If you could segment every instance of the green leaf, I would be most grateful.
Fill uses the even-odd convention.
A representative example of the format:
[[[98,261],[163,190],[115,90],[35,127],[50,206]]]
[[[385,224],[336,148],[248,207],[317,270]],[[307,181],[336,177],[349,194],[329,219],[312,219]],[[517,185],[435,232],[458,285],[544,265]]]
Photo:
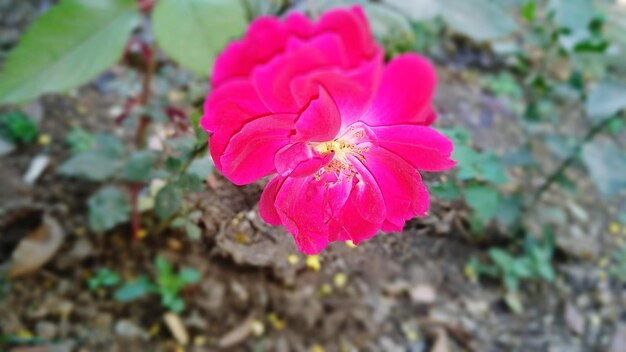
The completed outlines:
[[[450,179],[446,179],[445,181],[432,185],[429,188],[430,190],[436,197],[447,200],[454,200],[460,198],[461,194],[461,191],[458,185],[454,180]]]
[[[160,190],[156,197],[155,202],[155,211],[157,216],[162,219],[167,218],[176,214],[179,210],[181,206],[182,202],[182,195],[180,190],[176,186],[172,184],[168,184]]]
[[[208,154],[206,156],[199,158],[194,159],[187,170],[187,174],[195,176],[202,180],[206,179],[209,174],[214,171],[214,165],[212,159]]]
[[[441,11],[441,7],[437,0],[385,0],[385,3],[397,9],[414,21],[421,21],[430,20],[440,15]]]
[[[74,155],[82,153],[93,149],[96,143],[94,135],[86,131],[79,127],[74,127],[66,137],[66,142]]]
[[[494,216],[498,210],[502,199],[496,189],[481,185],[471,184],[466,186],[464,193],[465,200],[469,207],[472,208],[477,215],[484,223],[488,223]]]
[[[519,314],[523,313],[524,307],[518,295],[514,293],[510,292],[505,296],[505,301],[507,305],[515,314]]]
[[[182,280],[184,284],[191,284],[199,282],[201,278],[201,273],[196,269],[188,267],[185,267],[180,270],[179,276]]]
[[[551,0],[549,6],[550,10],[554,13],[554,20],[560,28],[566,29],[572,32],[586,30],[593,18],[594,12],[589,0]]]
[[[517,220],[521,213],[522,206],[522,202],[520,198],[513,196],[503,198],[495,214],[496,219],[498,220],[500,224],[506,227],[510,226]]]
[[[202,116],[202,113],[198,111],[191,113],[190,116],[191,123],[194,129],[196,137],[196,145],[206,145],[208,142],[208,132],[205,131],[200,125],[200,120]]]
[[[403,48],[408,48],[415,43],[415,33],[412,28],[411,24],[403,14],[395,9],[377,4],[374,3],[363,6],[370,25],[372,32],[378,41],[381,42],[386,50],[387,54],[392,55],[402,51]]]
[[[582,158],[596,186],[604,197],[608,198],[618,194],[626,188],[626,154],[614,145],[607,142],[593,142],[585,145],[582,152]]]
[[[43,15],[30,27],[15,50],[9,55],[0,80],[0,104],[22,102],[31,100],[45,93],[65,91],[85,83],[116,62],[121,55],[131,32],[138,22],[139,13],[133,0],[65,0]]]
[[[126,153],[124,145],[120,138],[110,134],[101,133],[95,135],[95,144],[93,150],[104,156],[114,159],[122,158]]]
[[[199,226],[191,222],[186,222],[185,225],[185,230],[187,237],[191,239],[192,240],[199,240],[201,237],[202,232]]]
[[[153,291],[154,291],[154,287],[147,277],[141,276],[135,281],[126,283],[121,287],[115,291],[114,295],[114,299],[119,302],[128,302],[140,298]]]
[[[107,268],[100,268],[95,275],[90,278],[87,283],[90,290],[96,290],[102,287],[109,287],[117,285],[121,281],[121,277],[116,273]]]
[[[155,151],[147,150],[141,150],[143,151],[134,152],[127,161],[122,170],[122,177],[126,180],[133,182],[145,182],[149,180],[157,159],[158,155]]]
[[[36,124],[23,113],[11,111],[12,112],[7,112],[0,115],[0,135],[15,143],[24,143],[24,144],[32,142],[38,136],[38,129]]]
[[[203,183],[202,179],[193,174],[183,174],[177,179],[176,185],[184,191],[197,192],[201,191],[203,188]]]
[[[481,0],[440,0],[439,2],[442,9],[441,15],[446,23],[456,31],[465,35],[478,42],[488,41],[498,39],[507,36],[518,28],[515,22],[497,1]]]
[[[90,228],[95,231],[100,232],[108,230],[119,224],[129,221],[130,207],[126,195],[118,188],[114,186],[106,186],[90,197],[88,201],[89,214],[88,215]]]
[[[119,161],[108,157],[100,153],[92,151],[88,151],[71,157],[70,159],[61,164],[58,170],[62,175],[88,179],[92,181],[103,181],[113,176],[121,166]]]
[[[166,53],[183,66],[202,76],[207,76],[211,71],[216,54],[222,49],[229,40],[239,37],[244,31],[247,25],[245,9],[240,1],[226,0],[160,0],[154,9],[152,18],[155,37],[159,45]]]
[[[520,12],[522,16],[525,20],[529,22],[533,22],[535,18],[536,10],[536,4],[535,0],[527,0],[522,6],[520,10]]]
[[[586,111],[590,120],[594,122],[602,121],[615,115],[626,108],[626,85],[612,81],[602,81],[590,91],[586,104]]]
[[[515,258],[510,255],[507,251],[497,248],[492,248],[489,252],[489,256],[498,267],[502,269],[503,272],[511,271],[515,262]]]

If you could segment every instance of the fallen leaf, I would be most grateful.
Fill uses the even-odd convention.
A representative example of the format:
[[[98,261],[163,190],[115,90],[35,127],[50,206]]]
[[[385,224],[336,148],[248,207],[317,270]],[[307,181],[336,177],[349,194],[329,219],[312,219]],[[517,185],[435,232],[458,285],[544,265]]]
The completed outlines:
[[[15,277],[34,272],[50,260],[59,249],[65,237],[65,233],[58,221],[52,217],[47,215],[43,215],[42,225],[38,227],[26,235],[19,243],[13,253],[7,272],[9,277]]]
[[[449,347],[448,337],[445,329],[443,328],[438,328],[436,331],[435,340],[432,347],[430,351],[433,352],[447,352],[450,350]]]
[[[164,320],[166,325],[179,344],[183,346],[187,345],[189,341],[189,335],[180,317],[176,314],[170,312],[164,315]]]
[[[578,335],[582,335],[584,332],[585,324],[585,320],[584,318],[576,306],[569,302],[565,306],[565,318],[567,325],[570,330]]]
[[[255,320],[254,315],[250,315],[248,318],[239,325],[227,333],[220,339],[218,343],[218,347],[223,348],[229,348],[234,346],[240,343],[246,339],[252,332],[252,325]]]

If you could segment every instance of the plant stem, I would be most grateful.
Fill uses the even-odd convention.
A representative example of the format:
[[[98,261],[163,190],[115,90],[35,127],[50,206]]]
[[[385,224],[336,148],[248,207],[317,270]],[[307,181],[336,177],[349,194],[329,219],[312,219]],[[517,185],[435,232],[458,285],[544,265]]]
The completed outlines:
[[[620,118],[620,116],[614,116],[598,123],[590,128],[585,136],[574,148],[571,153],[559,166],[544,182],[535,192],[531,201],[526,208],[530,208],[536,204],[544,193],[558,180],[569,166],[575,161],[583,147],[599,133],[610,123],[615,120]]]
[[[156,64],[155,57],[155,48],[142,43],[142,50],[143,56],[146,60],[146,65],[142,81],[142,90],[138,99],[138,103],[145,108],[149,103],[151,95],[151,87],[152,77],[154,73]],[[139,240],[140,222],[140,213],[138,203],[138,195],[141,188],[141,184],[131,184],[131,217],[132,235],[134,240]],[[147,114],[140,117],[135,134],[135,144],[137,149],[144,149],[146,144],[146,136],[150,122],[150,118]]]
[[[140,234],[140,214],[138,206],[138,196],[141,189],[141,185],[136,183],[135,183],[130,186],[131,190],[131,220],[132,236],[134,240],[140,240],[139,232]]]

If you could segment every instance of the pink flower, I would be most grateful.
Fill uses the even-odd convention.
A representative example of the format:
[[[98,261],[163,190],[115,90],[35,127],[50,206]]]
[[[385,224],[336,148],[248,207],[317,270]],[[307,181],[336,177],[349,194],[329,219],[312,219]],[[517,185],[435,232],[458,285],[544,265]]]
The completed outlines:
[[[385,65],[382,50],[373,40],[367,20],[359,6],[348,10],[327,11],[315,24],[298,12],[290,15],[284,21],[271,17],[259,18],[251,24],[244,38],[229,44],[217,59],[212,79],[214,89],[207,98],[201,125],[211,134],[210,151],[217,168],[236,185],[248,184],[268,175],[275,175],[262,194],[259,207],[261,218],[273,225],[283,225],[294,237],[298,248],[305,254],[316,254],[333,241],[352,240],[355,244],[372,237],[379,231],[401,231],[406,221],[416,216],[425,216],[429,205],[429,196],[417,170],[443,171],[455,166],[450,157],[453,145],[447,138],[429,126],[436,119],[431,103],[436,83],[435,71],[427,60],[415,54],[403,54]]]

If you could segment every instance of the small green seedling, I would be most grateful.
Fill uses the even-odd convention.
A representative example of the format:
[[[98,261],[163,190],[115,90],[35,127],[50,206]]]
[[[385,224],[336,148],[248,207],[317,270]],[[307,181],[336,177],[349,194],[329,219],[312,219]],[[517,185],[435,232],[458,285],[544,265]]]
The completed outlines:
[[[25,115],[19,112],[8,112],[0,115],[0,136],[14,143],[26,144],[31,142],[38,136],[38,129],[35,123]]]
[[[100,268],[87,282],[88,287],[91,291],[95,291],[101,288],[109,287],[113,287],[121,282],[121,277],[116,273],[107,268]]]

